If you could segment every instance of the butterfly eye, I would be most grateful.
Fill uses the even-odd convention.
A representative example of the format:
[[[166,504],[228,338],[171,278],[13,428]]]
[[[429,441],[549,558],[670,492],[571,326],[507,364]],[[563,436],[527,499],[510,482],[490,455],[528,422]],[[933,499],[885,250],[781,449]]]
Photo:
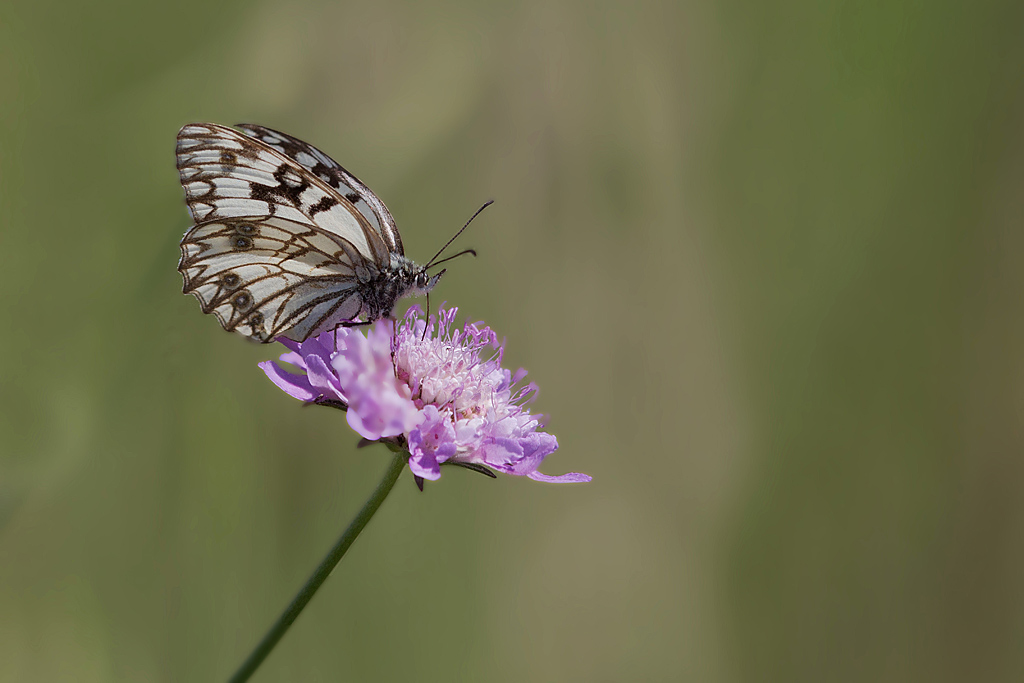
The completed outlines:
[[[240,235],[232,238],[232,245],[237,250],[244,251],[252,248],[253,244],[251,237]]]
[[[241,291],[234,295],[231,300],[233,305],[236,309],[244,311],[251,307],[253,303],[252,295],[245,291]]]
[[[264,322],[264,318],[263,314],[257,311],[250,316],[248,320],[249,324],[254,327],[260,326]]]
[[[224,275],[222,281],[224,286],[230,289],[237,287],[240,283],[241,279],[240,276],[235,273],[228,273]]]
[[[252,235],[256,233],[256,226],[251,224],[246,223],[242,223],[235,226],[236,232],[241,235]]]

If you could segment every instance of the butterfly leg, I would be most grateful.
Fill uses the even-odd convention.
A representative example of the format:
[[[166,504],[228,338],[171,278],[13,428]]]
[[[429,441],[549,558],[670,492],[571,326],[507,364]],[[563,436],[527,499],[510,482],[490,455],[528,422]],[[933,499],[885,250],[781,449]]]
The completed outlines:
[[[346,412],[348,408],[347,403],[339,400],[325,398],[322,394],[316,398],[306,402],[303,404],[304,406],[321,405],[336,408]]]

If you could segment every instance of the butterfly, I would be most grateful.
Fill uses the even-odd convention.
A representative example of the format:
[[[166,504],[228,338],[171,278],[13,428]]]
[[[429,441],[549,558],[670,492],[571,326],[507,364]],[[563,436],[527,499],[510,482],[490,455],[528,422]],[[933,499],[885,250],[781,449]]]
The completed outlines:
[[[405,257],[400,235],[388,208],[365,185],[320,150],[289,135],[262,126],[240,123],[236,129],[210,123],[195,123],[184,126],[177,135],[177,166],[193,225],[183,236],[178,269],[184,277],[183,292],[196,296],[204,313],[213,313],[224,328],[267,343],[280,336],[299,342],[341,325],[363,325],[389,316],[400,297],[429,293],[444,273],[427,274],[444,248],[424,267]]]

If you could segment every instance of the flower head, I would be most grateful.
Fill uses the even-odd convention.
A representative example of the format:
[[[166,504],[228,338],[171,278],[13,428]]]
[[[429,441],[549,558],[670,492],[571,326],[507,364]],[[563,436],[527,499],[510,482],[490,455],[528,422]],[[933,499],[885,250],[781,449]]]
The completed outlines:
[[[369,441],[392,437],[404,439],[413,473],[426,479],[438,480],[443,462],[486,465],[501,472],[552,482],[587,482],[592,478],[576,472],[554,477],[537,472],[540,464],[559,447],[554,436],[542,431],[541,415],[532,415],[525,406],[536,397],[537,387],[531,383],[523,385],[524,369],[513,374],[501,365],[504,348],[493,331],[481,323],[467,323],[460,329],[454,323],[458,308],[443,308],[427,321],[418,306],[413,306],[397,324],[389,320],[378,321],[365,336],[355,328],[339,328],[299,343],[284,338],[278,340],[290,350],[279,359],[304,371],[304,375],[287,371],[268,360],[259,366],[280,389],[302,401],[342,403],[347,406],[347,420],[354,430]]]

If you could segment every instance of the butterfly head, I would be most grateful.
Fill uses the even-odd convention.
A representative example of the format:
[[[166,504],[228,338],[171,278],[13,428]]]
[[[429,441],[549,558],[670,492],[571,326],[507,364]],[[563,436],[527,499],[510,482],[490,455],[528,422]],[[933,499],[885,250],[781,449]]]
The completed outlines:
[[[397,297],[410,296],[419,296],[428,293],[436,284],[446,270],[442,270],[432,275],[427,272],[430,266],[421,266],[401,255],[391,254],[391,265],[387,279],[394,283],[394,287],[397,291]]]
[[[426,267],[422,267],[416,272],[413,283],[413,295],[422,295],[431,291],[446,271],[445,268],[435,274],[431,275],[426,272]]]

